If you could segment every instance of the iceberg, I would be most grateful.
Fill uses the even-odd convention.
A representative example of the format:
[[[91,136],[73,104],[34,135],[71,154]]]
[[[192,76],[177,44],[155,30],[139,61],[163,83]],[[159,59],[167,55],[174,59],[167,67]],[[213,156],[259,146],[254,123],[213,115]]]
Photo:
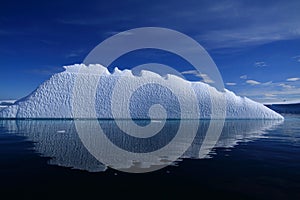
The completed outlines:
[[[229,90],[219,91],[207,84],[202,82],[191,82],[170,74],[163,76],[150,71],[141,71],[139,75],[134,75],[131,70],[122,70],[116,69],[111,73],[103,66],[99,64],[92,64],[88,65],[80,64],[76,64],[71,66],[64,66],[65,71],[55,74],[48,80],[41,84],[37,89],[27,96],[0,110],[0,118],[54,118],[58,119],[87,118],[112,119],[156,119],[177,119],[188,118],[211,119],[225,118],[228,119],[284,119],[281,115],[261,104],[244,97],[239,97]],[[197,117],[189,115],[190,111],[197,111]],[[213,110],[217,113],[222,113],[225,115],[213,115]],[[193,99],[196,99],[196,108]],[[165,83],[168,87],[161,85]]]

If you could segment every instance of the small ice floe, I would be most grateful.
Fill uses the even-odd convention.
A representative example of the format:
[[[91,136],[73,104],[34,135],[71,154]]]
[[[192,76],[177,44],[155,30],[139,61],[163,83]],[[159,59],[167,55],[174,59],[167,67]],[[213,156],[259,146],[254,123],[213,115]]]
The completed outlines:
[[[63,130],[58,130],[57,133],[65,133],[67,131]]]
[[[162,120],[151,120],[152,123],[162,123]]]

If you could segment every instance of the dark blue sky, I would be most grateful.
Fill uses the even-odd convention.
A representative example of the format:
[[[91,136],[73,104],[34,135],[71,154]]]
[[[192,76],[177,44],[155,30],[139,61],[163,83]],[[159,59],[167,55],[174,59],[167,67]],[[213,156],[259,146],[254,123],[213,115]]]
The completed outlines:
[[[216,63],[224,80],[226,87],[240,95],[246,96],[262,102],[300,99],[300,1],[199,1],[177,1],[173,0],[147,1],[142,0],[130,1],[126,0],[122,1],[10,1],[3,0],[0,7],[0,99],[16,99],[27,95],[53,74],[63,70],[61,66],[82,62],[85,57],[95,46],[108,37],[119,32],[134,28],[152,26],[170,28],[184,33],[193,38],[206,48]],[[184,70],[179,67],[179,72]],[[190,74],[191,78],[196,74]]]

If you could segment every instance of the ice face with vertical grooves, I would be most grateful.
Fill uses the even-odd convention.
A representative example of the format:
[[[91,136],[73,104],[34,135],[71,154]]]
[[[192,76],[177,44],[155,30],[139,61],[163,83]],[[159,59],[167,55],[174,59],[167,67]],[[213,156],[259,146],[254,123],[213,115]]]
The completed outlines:
[[[104,119],[114,118],[111,111],[111,97],[113,91],[118,94],[120,105],[123,101],[122,96],[127,90],[114,91],[117,81],[121,77],[129,83],[142,80],[148,80],[151,84],[141,86],[132,95],[130,101],[130,105],[123,105],[130,107],[130,118],[140,119],[150,118],[149,109],[151,110],[151,116],[153,118],[160,118],[160,112],[155,112],[159,109],[150,109],[153,104],[157,104],[168,107],[167,112],[167,118],[178,119],[182,116],[179,114],[183,111],[178,103],[178,96],[174,95],[168,88],[155,84],[156,82],[171,81],[170,83],[179,87],[180,95],[183,100],[185,105],[189,105],[192,98],[186,91],[184,87],[188,86],[192,88],[195,94],[199,108],[199,118],[204,119],[211,119],[212,101],[216,106],[217,110],[220,109],[220,112],[226,112],[226,119],[284,119],[281,115],[264,106],[245,97],[236,96],[233,92],[226,90],[223,92],[218,91],[214,88],[202,82],[190,82],[173,75],[168,75],[164,77],[149,71],[142,71],[140,76],[134,76],[130,70],[115,70],[112,74],[106,68],[99,64],[88,65],[80,64],[69,66],[65,66],[65,71],[54,75],[42,84],[34,91],[26,97],[17,101],[12,105],[0,110],[0,118],[75,118],[72,111],[74,90],[86,90],[95,89],[96,93],[92,100],[95,101],[95,107],[87,108],[82,108],[78,118],[89,118],[91,110],[95,110],[97,118]],[[87,96],[83,96],[76,100],[78,106],[82,102],[86,101]],[[218,102],[223,102],[226,101],[226,106],[218,106]],[[129,118],[127,115],[117,115],[121,118]],[[75,81],[77,81],[76,89],[74,87]],[[96,81],[97,85],[90,85]]]

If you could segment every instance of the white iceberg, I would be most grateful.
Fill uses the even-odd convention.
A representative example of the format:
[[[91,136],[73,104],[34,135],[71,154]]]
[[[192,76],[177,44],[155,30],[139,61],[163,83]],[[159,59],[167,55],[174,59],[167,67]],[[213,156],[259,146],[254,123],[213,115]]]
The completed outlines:
[[[50,79],[46,81],[28,96],[17,101],[12,105],[5,108],[0,111],[0,118],[88,118],[92,117],[91,113],[95,113],[97,118],[101,119],[122,118],[132,118],[136,119],[153,118],[167,118],[178,119],[185,115],[188,119],[190,111],[196,109],[199,114],[197,118],[204,119],[226,118],[231,119],[283,119],[283,117],[277,113],[261,104],[244,97],[237,96],[232,92],[225,89],[222,93],[214,88],[202,82],[190,82],[174,75],[168,75],[164,77],[149,71],[142,71],[140,75],[135,77],[130,70],[121,71],[117,69],[111,74],[106,68],[99,64],[90,65],[78,64],[70,66],[65,66],[66,71],[53,75]],[[171,93],[174,91],[155,83],[165,83],[173,88],[177,88],[175,94]],[[195,97],[196,99],[198,108],[193,108],[192,101]],[[122,110],[124,106],[130,110],[129,114]],[[216,113],[222,113],[225,115],[212,115],[213,108]],[[122,88],[119,83],[121,77],[125,86]],[[191,93],[186,87],[192,88],[193,92]],[[89,94],[90,90],[90,96],[85,95],[77,96],[80,94]],[[141,84],[147,81],[152,84]],[[114,99],[115,105],[112,104],[112,97]],[[92,102],[92,106],[85,106]],[[74,115],[74,106],[76,106],[75,113]],[[129,95],[130,99],[125,100]],[[140,88],[135,86],[140,84]],[[115,112],[119,109],[120,113]]]

